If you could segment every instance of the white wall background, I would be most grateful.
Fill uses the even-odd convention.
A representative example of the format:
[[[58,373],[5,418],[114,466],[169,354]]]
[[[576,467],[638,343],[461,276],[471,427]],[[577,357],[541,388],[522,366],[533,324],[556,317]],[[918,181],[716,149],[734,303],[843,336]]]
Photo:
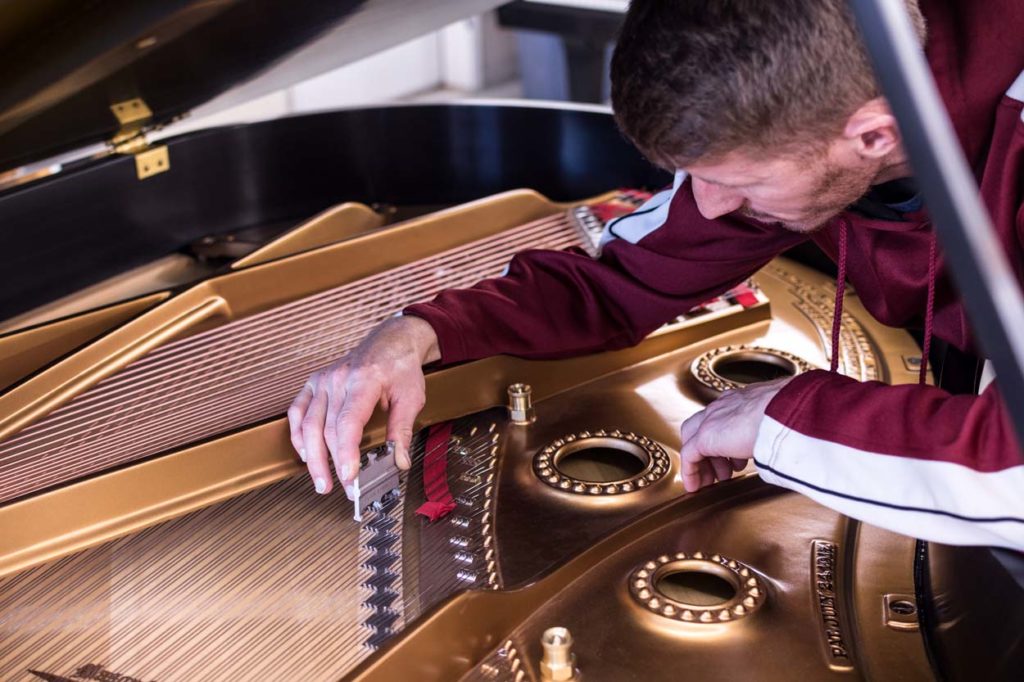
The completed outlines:
[[[514,35],[498,27],[493,13],[487,13],[451,24],[439,31],[427,34],[353,63],[342,66],[286,88],[228,108],[222,108],[215,102],[197,109],[189,117],[167,127],[154,137],[164,137],[210,126],[251,122],[295,114],[401,100],[418,94],[440,90],[455,98],[479,92],[492,86],[514,80],[518,74],[517,48]],[[231,92],[223,97],[231,100]]]

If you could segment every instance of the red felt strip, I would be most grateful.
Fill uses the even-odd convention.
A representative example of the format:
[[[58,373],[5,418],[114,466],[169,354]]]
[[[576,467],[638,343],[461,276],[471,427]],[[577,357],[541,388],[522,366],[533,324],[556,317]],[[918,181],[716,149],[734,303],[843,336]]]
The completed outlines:
[[[736,287],[730,292],[736,302],[745,308],[756,306],[758,303],[758,299],[754,290],[745,284],[741,284]]]
[[[447,459],[452,428],[451,421],[430,426],[427,437],[423,465],[423,486],[427,501],[418,508],[415,513],[426,517],[432,522],[439,520],[451,512],[456,506],[447,481]]]

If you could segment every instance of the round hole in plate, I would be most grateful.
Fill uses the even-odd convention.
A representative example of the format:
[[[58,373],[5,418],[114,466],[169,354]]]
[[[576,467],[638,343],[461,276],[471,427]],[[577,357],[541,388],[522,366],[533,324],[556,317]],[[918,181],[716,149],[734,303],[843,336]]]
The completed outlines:
[[[794,362],[783,356],[770,353],[754,351],[740,351],[718,357],[712,364],[712,369],[716,374],[725,379],[743,385],[747,385],[796,375],[799,369]]]
[[[737,589],[735,583],[724,575],[698,567],[688,568],[670,569],[657,576],[654,582],[655,589],[668,598],[680,603],[697,607],[712,607],[724,604],[736,597]]]
[[[610,483],[623,481],[636,477],[648,467],[650,458],[643,448],[630,442],[619,439],[594,437],[577,440],[563,447],[554,456],[554,466],[559,472],[573,479],[589,483]]]

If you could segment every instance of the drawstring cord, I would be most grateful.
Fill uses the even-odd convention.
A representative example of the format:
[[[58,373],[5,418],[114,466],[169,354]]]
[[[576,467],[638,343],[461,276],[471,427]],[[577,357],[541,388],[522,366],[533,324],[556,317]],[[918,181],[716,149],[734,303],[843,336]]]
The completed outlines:
[[[928,273],[928,286],[923,346],[919,378],[919,384],[925,384],[927,379],[928,365],[932,339],[936,281],[937,259],[937,239],[933,228],[930,238]]]
[[[834,373],[838,371],[840,348],[840,335],[846,284],[848,252],[848,236],[849,222],[844,218],[839,218],[838,266],[837,284],[832,329],[832,347],[830,371]],[[934,229],[930,236],[928,271],[928,285],[923,346],[919,377],[919,384],[926,384],[928,369],[928,361],[932,340],[937,268],[937,240]]]
[[[832,330],[832,338],[831,343],[832,347],[830,371],[834,373],[838,371],[840,348],[840,336],[844,297],[846,288],[848,233],[849,222],[844,218],[839,218],[839,246],[837,283]]]

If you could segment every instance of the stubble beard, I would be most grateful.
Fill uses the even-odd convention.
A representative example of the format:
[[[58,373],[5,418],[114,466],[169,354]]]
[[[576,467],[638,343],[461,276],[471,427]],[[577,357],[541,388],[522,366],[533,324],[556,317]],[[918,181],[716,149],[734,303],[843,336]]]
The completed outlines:
[[[793,222],[780,220],[772,216],[745,208],[739,210],[746,217],[802,234],[810,235],[823,229],[835,218],[867,193],[877,176],[879,170],[871,168],[859,169],[841,167],[836,164],[824,160],[825,168],[820,180],[810,194],[820,198],[806,208],[807,218]]]

